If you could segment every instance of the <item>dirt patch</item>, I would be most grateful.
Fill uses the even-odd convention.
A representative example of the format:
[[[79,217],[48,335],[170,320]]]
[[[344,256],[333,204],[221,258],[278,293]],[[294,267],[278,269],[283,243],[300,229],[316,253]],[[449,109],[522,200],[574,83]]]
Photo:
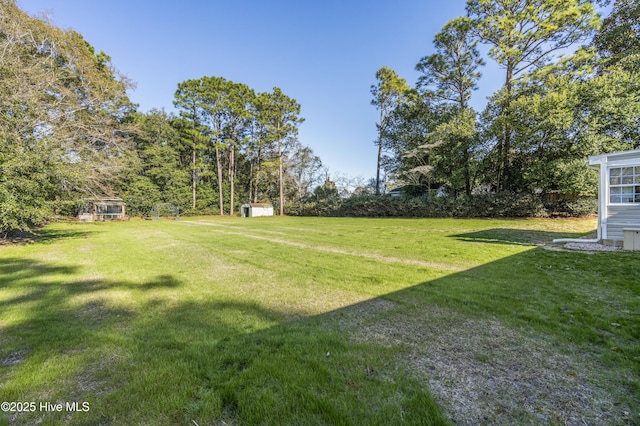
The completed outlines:
[[[371,318],[359,323],[339,322],[350,331],[355,340],[403,347],[401,361],[417,378],[422,379],[454,423],[462,425],[495,424],[560,424],[573,425],[596,424],[624,424],[620,413],[629,409],[622,406],[612,389],[605,389],[599,384],[609,382],[594,356],[565,348],[558,348],[543,340],[506,327],[496,320],[469,320],[450,310],[434,307],[417,309],[406,315],[407,309],[389,314],[389,306],[372,305],[369,313],[382,312],[378,320]],[[365,303],[358,311],[368,310]]]

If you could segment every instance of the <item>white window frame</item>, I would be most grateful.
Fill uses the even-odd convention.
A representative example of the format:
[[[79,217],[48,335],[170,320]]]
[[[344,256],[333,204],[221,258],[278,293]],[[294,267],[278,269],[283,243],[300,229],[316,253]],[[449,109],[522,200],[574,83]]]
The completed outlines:
[[[640,205],[640,164],[618,164],[609,166],[607,176],[607,182],[608,192],[607,203],[610,205]]]

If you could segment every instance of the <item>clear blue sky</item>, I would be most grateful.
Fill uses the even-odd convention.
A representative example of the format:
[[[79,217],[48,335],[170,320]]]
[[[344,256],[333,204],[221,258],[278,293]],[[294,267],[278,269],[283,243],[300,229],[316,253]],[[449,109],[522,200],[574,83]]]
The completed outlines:
[[[153,108],[173,111],[173,95],[179,82],[204,76],[219,76],[248,85],[257,91],[270,91],[275,85],[300,103],[305,121],[300,127],[299,140],[318,154],[331,173],[368,178],[375,176],[376,162],[375,145],[377,112],[371,104],[370,86],[375,83],[375,72],[382,66],[389,66],[413,85],[418,77],[414,67],[421,57],[433,53],[432,41],[434,36],[448,20],[464,14],[465,0],[436,1],[418,0],[233,0],[185,1],[165,0],[17,0],[18,7],[33,15],[47,11],[56,26],[77,30],[94,46],[110,55],[115,66],[136,83],[137,88],[130,92],[130,98],[145,112]],[[505,73],[494,66],[485,67],[482,87],[475,95],[475,105],[483,105],[487,96],[497,89]]]

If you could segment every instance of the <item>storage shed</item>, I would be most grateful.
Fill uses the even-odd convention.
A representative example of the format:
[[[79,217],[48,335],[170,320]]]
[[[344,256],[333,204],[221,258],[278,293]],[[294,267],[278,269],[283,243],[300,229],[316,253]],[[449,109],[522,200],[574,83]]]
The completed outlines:
[[[273,206],[269,204],[261,203],[248,203],[250,204],[245,204],[241,206],[241,213],[242,217],[254,217],[269,216],[273,216]]]
[[[90,222],[95,221],[120,220],[125,218],[125,204],[121,198],[94,198],[94,199],[85,199],[79,210],[78,217],[79,221],[85,221]]]
[[[625,233],[627,239],[632,237],[631,233],[640,230],[640,149],[628,151],[611,153],[590,157],[588,162],[589,167],[599,171],[598,232],[600,238],[617,244],[625,240]]]

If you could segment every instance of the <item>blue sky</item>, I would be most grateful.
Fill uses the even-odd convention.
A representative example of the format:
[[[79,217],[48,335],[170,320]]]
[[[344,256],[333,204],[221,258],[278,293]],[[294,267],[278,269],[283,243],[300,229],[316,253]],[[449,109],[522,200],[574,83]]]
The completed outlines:
[[[290,0],[177,1],[161,0],[17,0],[18,7],[33,15],[47,11],[55,26],[77,30],[94,46],[110,55],[115,66],[138,85],[129,95],[143,113],[155,107],[173,111],[173,95],[179,82],[208,75],[245,83],[257,91],[270,91],[275,85],[300,103],[305,121],[300,128],[299,139],[318,154],[332,175],[374,177],[376,168],[375,125],[378,115],[371,101],[370,86],[375,83],[375,72],[382,66],[389,66],[413,85],[418,77],[414,67],[421,57],[433,53],[432,38],[448,20],[464,14],[465,0],[436,1],[414,0],[324,0],[320,1]],[[500,86],[504,73],[487,60],[481,87],[475,94],[474,104],[481,108],[487,97]]]

